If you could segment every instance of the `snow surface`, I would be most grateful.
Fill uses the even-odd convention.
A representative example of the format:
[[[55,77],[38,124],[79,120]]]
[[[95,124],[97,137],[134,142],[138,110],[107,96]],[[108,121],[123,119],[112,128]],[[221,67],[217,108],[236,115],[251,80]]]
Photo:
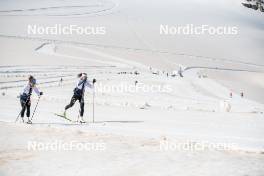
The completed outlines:
[[[190,175],[212,176],[216,175],[235,176],[264,176],[264,123],[263,80],[263,47],[258,44],[263,41],[262,14],[244,9],[238,1],[205,1],[175,2],[171,0],[162,1],[141,1],[137,0],[115,1],[48,1],[42,2],[30,0],[24,1],[13,0],[0,3],[0,44],[1,48],[0,57],[0,143],[0,175],[16,176],[77,175]],[[239,37],[214,38],[213,43],[211,36],[195,37],[183,37],[159,36],[156,31],[160,23],[180,23],[184,18],[188,23],[205,21],[212,24],[228,23],[238,25],[241,30]],[[90,80],[97,78],[95,98],[95,123],[92,123],[92,89],[86,92],[85,118],[89,123],[83,125],[72,123],[54,115],[63,111],[65,105],[69,103],[76,80],[76,75],[81,72],[87,72]],[[30,36],[26,34],[26,25],[34,23],[53,24],[107,25],[107,36]],[[38,79],[38,86],[44,93],[40,100],[32,125],[14,122],[20,109],[18,96],[30,73]],[[38,141],[47,143],[56,141],[99,142],[105,143],[105,151],[31,151],[27,149],[29,141]],[[220,150],[213,148],[197,151],[172,150],[162,151],[159,144],[165,141],[191,144],[207,142],[214,144],[222,143],[232,145],[227,150]],[[100,86],[110,86],[123,85],[135,87],[135,81],[148,86],[154,85],[171,87],[171,92],[146,92],[141,90],[137,92],[101,92]],[[68,113],[70,119],[77,120],[79,108],[78,103]],[[167,77],[166,73],[177,73],[181,66],[184,77],[177,75]],[[32,101],[32,111],[38,98],[33,94]],[[245,93],[245,98],[240,97],[241,90]],[[204,13],[211,13],[210,18]],[[229,93],[234,92],[231,99]],[[141,73],[136,76],[135,71]],[[195,9],[198,4],[201,8]],[[232,15],[227,17],[221,14]]]

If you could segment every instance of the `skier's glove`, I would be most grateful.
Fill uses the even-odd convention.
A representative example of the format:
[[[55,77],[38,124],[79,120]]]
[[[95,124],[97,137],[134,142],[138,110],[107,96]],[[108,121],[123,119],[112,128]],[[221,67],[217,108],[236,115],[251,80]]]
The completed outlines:
[[[93,79],[93,84],[96,83],[96,79]]]
[[[44,95],[43,94],[43,92],[40,92],[40,96]]]

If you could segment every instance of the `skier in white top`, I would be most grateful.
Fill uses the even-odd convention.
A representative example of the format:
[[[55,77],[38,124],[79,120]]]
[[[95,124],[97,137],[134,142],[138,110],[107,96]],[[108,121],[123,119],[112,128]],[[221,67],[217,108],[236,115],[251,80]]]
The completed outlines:
[[[64,115],[66,118],[66,111],[74,105],[77,100],[79,101],[80,105],[80,110],[79,114],[81,118],[80,122],[83,123],[85,123],[84,118],[83,120],[84,110],[84,105],[85,105],[84,101],[84,97],[85,89],[86,87],[93,88],[94,88],[93,83],[94,85],[95,79],[92,84],[88,79],[87,81],[87,74],[85,73],[81,73],[77,75],[80,78],[73,92],[75,92],[74,93],[69,104],[65,107]]]
[[[36,80],[31,74],[28,79],[28,83],[27,84],[23,89],[23,90],[20,94],[20,101],[22,109],[20,113],[23,123],[24,121],[24,115],[26,110],[26,115],[28,118],[28,122],[26,123],[31,123],[30,116],[31,98],[32,91],[34,90],[35,93],[39,96],[43,95],[43,92],[40,92],[36,86]]]

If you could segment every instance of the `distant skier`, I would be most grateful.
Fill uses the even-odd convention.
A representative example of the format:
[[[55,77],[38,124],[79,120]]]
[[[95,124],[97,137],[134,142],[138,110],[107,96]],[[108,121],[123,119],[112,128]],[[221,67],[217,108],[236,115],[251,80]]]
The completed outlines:
[[[59,86],[62,86],[63,82],[63,79],[62,76],[59,82]]]
[[[31,74],[28,79],[28,83],[24,88],[20,95],[20,101],[22,109],[20,113],[23,123],[24,121],[24,115],[26,110],[26,115],[28,118],[28,122],[26,122],[30,124],[32,123],[29,117],[30,117],[31,98],[31,97],[33,89],[35,93],[39,96],[43,95],[43,92],[40,92],[36,86],[36,80]]]
[[[240,94],[242,99],[244,97],[244,93],[242,92]]]
[[[93,88],[95,87],[93,85],[95,81],[93,81],[93,84],[88,81],[87,78],[87,74],[85,73],[80,73],[79,75],[78,73],[78,78],[80,78],[80,80],[78,81],[76,86],[74,90],[74,93],[69,104],[65,107],[64,115],[66,118],[66,111],[74,105],[77,100],[79,101],[80,105],[80,110],[79,114],[81,118],[80,122],[82,123],[86,123],[85,122],[83,118],[84,112],[84,105],[85,105],[84,101],[84,97],[85,89],[86,87]]]

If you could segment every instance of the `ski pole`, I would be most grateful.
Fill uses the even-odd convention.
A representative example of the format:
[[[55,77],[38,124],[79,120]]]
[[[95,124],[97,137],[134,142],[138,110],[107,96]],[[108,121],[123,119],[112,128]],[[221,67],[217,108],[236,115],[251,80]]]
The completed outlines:
[[[95,105],[94,101],[95,97],[95,92],[94,88],[95,90],[94,85],[93,87],[93,123],[95,123],[95,116],[94,118],[95,114],[94,110],[95,112]],[[93,79],[93,85],[95,84],[96,80],[97,79]]]
[[[94,111],[95,107],[94,109],[94,103],[95,91],[93,89],[93,124],[95,122],[94,119]]]
[[[37,103],[35,107],[32,115],[31,120],[31,122],[33,118],[39,103],[41,95],[40,97],[39,95]]]
[[[22,109],[19,113],[15,121],[15,124],[17,122],[21,114],[23,109],[24,109],[26,105],[23,105]]]
[[[23,109],[24,109],[26,105],[27,104],[23,105],[22,109],[19,113],[15,121],[15,124],[17,122],[21,114]]]

